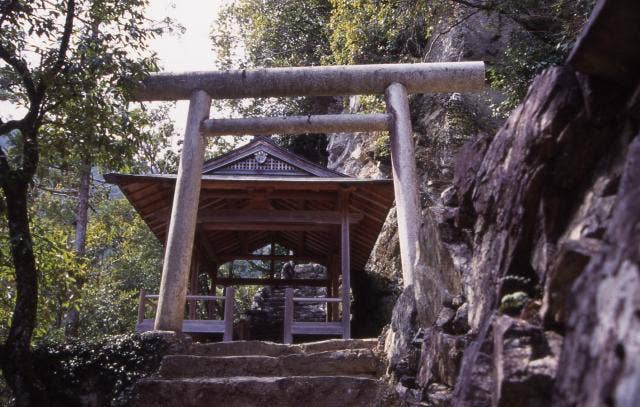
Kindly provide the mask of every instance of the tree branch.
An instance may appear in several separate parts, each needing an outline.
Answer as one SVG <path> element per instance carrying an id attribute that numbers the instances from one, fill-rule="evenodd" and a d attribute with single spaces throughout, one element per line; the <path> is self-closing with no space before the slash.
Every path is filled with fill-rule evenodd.
<path id="1" fill-rule="evenodd" d="M 449 26 L 446 30 L 438 32 L 431 42 L 428 50 L 423 58 L 423 62 L 427 60 L 433 48 L 434 44 L 438 41 L 441 36 L 446 34 L 452 30 L 452 29 L 461 24 L 473 16 L 481 11 L 481 9 L 476 9 L 457 21 L 453 25 Z M 459 0 L 452 0 L 457 1 Z"/>
<path id="2" fill-rule="evenodd" d="M 22 125 L 22 122 L 20 121 L 15 120 L 11 120 L 7 122 L 2 122 L 0 119 L 0 136 L 3 135 L 7 134 L 12 131 L 20 129 Z"/>
<path id="3" fill-rule="evenodd" d="M 77 195 L 77 191 L 58 190 L 41 186 L 42 185 L 37 185 L 36 187 L 37 189 L 42 191 L 47 192 L 53 195 L 61 196 L 75 200 L 79 199 L 78 198 Z"/>
<path id="4" fill-rule="evenodd" d="M 9 51 L 9 49 L 2 44 L 0 44 L 0 58 L 13 68 L 20 77 L 30 100 L 36 96 L 36 87 L 26 61 Z"/>
<path id="5" fill-rule="evenodd" d="M 43 119 L 42 105 L 45 97 L 46 91 L 54 77 L 58 74 L 64 64 L 67 50 L 68 50 L 73 27 L 75 7 L 75 0 L 68 0 L 64 29 L 60 42 L 56 58 L 52 66 L 40 80 L 37 85 L 34 97 L 30 99 L 30 106 L 29 111 L 23 120 L 23 125 L 21 129 L 23 134 L 23 149 L 22 178 L 24 182 L 30 182 L 36 171 L 39 159 L 38 134 L 38 130 Z"/>
<path id="6" fill-rule="evenodd" d="M 16 0 L 10 0 L 0 5 L 0 25 L 5 21 L 8 16 L 14 12 L 19 9 L 20 3 L 20 1 Z"/>
<path id="7" fill-rule="evenodd" d="M 4 177 L 9 173 L 10 169 L 10 168 L 6 154 L 4 151 L 4 149 L 0 147 L 0 179 Z"/>
<path id="8" fill-rule="evenodd" d="M 75 13 L 75 0 L 68 0 L 67 8 L 67 12 L 65 22 L 64 30 L 57 56 L 56 62 L 52 70 L 55 75 L 61 68 L 64 62 L 67 50 L 68 50 L 70 39 L 72 33 L 74 17 Z"/>
<path id="9" fill-rule="evenodd" d="M 38 91 L 43 95 L 51 80 L 58 74 L 64 63 L 66 55 L 69 45 L 73 27 L 75 8 L 75 0 L 68 0 L 64 28 L 55 60 L 53 64 L 40 81 L 38 85 Z"/>

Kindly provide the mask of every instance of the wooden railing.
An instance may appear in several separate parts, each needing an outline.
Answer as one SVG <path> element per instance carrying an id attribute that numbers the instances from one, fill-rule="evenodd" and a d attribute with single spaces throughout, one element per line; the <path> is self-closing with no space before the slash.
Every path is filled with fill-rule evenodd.
<path id="1" fill-rule="evenodd" d="M 350 330 L 344 326 L 349 323 L 349 318 L 343 318 L 342 322 L 312 322 L 294 321 L 294 307 L 295 303 L 328 303 L 339 303 L 343 302 L 343 298 L 319 297 L 310 297 L 306 298 L 293 296 L 293 288 L 288 286 L 285 290 L 284 330 L 284 343 L 289 344 L 293 342 L 293 335 L 336 335 L 341 336 L 345 339 L 348 339 Z M 343 306 L 343 311 L 350 308 Z"/>
<path id="2" fill-rule="evenodd" d="M 183 320 L 182 332 L 187 333 L 223 333 L 223 341 L 228 342 L 233 340 L 233 325 L 234 299 L 235 289 L 232 287 L 226 287 L 224 296 L 196 295 L 187 295 L 186 300 L 190 305 L 189 318 Z M 145 319 L 146 306 L 150 305 L 156 308 L 157 304 L 154 300 L 158 299 L 160 295 L 154 294 L 148 294 L 142 289 L 140 293 L 138 311 L 138 322 L 136 328 L 137 332 L 149 331 L 154 329 L 154 319 Z M 220 320 L 210 319 L 196 319 L 195 305 L 196 301 L 224 301 L 224 319 Z"/>

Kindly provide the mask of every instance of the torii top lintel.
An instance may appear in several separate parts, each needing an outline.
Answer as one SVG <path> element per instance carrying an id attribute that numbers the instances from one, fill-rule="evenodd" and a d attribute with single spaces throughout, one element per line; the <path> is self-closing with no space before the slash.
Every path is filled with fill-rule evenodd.
<path id="1" fill-rule="evenodd" d="M 400 83 L 411 93 L 469 92 L 483 90 L 485 82 L 485 67 L 482 61 L 461 62 L 327 66 L 297 67 L 221 71 L 153 74 L 144 79 L 134 92 L 134 99 L 140 101 L 188 100 L 194 91 L 201 90 L 206 92 L 214 99 L 232 99 L 262 97 L 321 96 L 336 96 L 366 94 L 383 94 L 388 86 L 393 83 Z"/>

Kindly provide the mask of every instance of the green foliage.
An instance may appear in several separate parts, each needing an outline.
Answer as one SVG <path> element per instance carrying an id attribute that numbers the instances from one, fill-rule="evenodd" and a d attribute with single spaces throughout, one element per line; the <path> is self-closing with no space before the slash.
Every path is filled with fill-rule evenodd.
<path id="1" fill-rule="evenodd" d="M 69 201 L 56 199 L 46 193 L 31 206 L 31 228 L 40 288 L 37 321 L 34 337 L 35 341 L 46 339 L 53 340 L 62 338 L 61 323 L 64 309 L 72 306 L 76 296 L 74 292 L 75 278 L 84 274 L 85 265 L 77 261 L 69 245 L 70 224 L 64 220 L 70 214 Z M 15 298 L 15 278 L 8 244 L 1 244 L 0 249 L 0 284 L 3 288 L 0 305 L 0 338 L 5 339 L 8 332 Z M 4 242 L 8 241 L 8 228 L 4 215 L 0 221 L 0 239 Z"/>
<path id="2" fill-rule="evenodd" d="M 72 248 L 70 238 L 73 234 L 73 212 L 74 200 L 44 192 L 34 199 L 31 210 L 31 227 L 39 275 L 40 289 L 36 330 L 33 339 L 34 343 L 43 340 L 54 341 L 63 339 L 63 318 L 66 310 L 72 308 L 81 309 L 80 337 L 93 338 L 109 334 L 132 332 L 135 323 L 138 291 L 141 287 L 151 292 L 157 290 L 161 273 L 162 248 L 144 222 L 125 199 L 109 199 L 108 192 L 95 194 L 92 200 L 95 212 L 90 218 L 87 236 L 87 252 L 84 258 L 77 258 Z M 0 339 L 6 338 L 15 295 L 13 268 L 8 251 L 8 245 L 0 245 L 0 285 L 2 292 L 0 299 Z M 3 216 L 0 226 L 1 239 L 6 241 L 6 226 Z M 80 290 L 76 283 L 79 277 L 85 282 Z"/>
<path id="3" fill-rule="evenodd" d="M 327 138 L 322 135 L 302 135 L 298 137 L 294 136 L 287 136 L 275 137 L 274 139 L 276 143 L 298 155 L 302 156 L 318 164 L 325 165 L 328 157 L 326 149 L 328 144 Z"/>
<path id="4" fill-rule="evenodd" d="M 258 66 L 264 67 L 317 65 L 323 57 L 330 53 L 328 45 L 327 24 L 331 8 L 328 0 L 294 1 L 282 0 L 239 0 L 225 7 L 217 18 L 211 35 L 217 59 L 216 63 L 222 68 L 230 68 Z M 238 50 L 242 50 L 243 54 L 237 54 Z"/>
<path id="5" fill-rule="evenodd" d="M 330 54 L 327 25 L 330 14 L 330 3 L 326 0 L 299 1 L 279 0 L 238 0 L 223 8 L 213 25 L 211 36 L 217 66 L 221 69 L 240 69 L 256 67 L 307 66 L 320 64 L 322 58 Z M 219 104 L 244 116 L 277 115 L 315 112 L 313 98 L 300 97 L 225 101 L 214 101 L 214 105 Z"/>
<path id="6" fill-rule="evenodd" d="M 80 336 L 87 338 L 98 337 L 103 335 L 130 332 L 135 328 L 139 289 L 144 289 L 150 292 L 158 290 L 162 267 L 161 264 L 163 253 L 161 245 L 129 203 L 125 199 L 103 200 L 96 208 L 96 213 L 90 221 L 87 236 L 87 257 L 88 267 L 81 295 L 81 313 Z"/>
<path id="7" fill-rule="evenodd" d="M 30 198 L 30 220 L 40 287 L 37 322 L 32 342 L 62 340 L 64 335 L 64 316 L 68 309 L 80 309 L 80 336 L 84 338 L 98 337 L 103 335 L 130 332 L 134 326 L 139 288 L 156 292 L 161 272 L 162 249 L 156 238 L 126 200 L 111 198 L 111 189 L 97 182 L 93 183 L 90 201 L 91 212 L 89 218 L 85 257 L 78 257 L 73 250 L 73 240 L 75 233 L 76 187 L 75 171 L 65 165 L 54 167 L 52 163 L 39 169 Z M 121 157 L 120 166 L 138 172 L 171 172 L 177 165 L 177 156 L 167 149 L 170 137 L 174 134 L 173 126 L 168 119 L 166 106 L 148 111 L 134 109 L 129 112 L 136 123 L 135 134 L 146 140 L 136 154 L 136 160 Z M 9 253 L 9 245 L 1 244 L 0 249 L 0 285 L 3 289 L 0 301 L 0 339 L 6 338 L 15 298 L 13 266 Z M 0 239 L 8 241 L 6 219 L 3 215 L 0 220 Z M 8 150 L 10 158 L 17 147 Z"/>
<path id="8" fill-rule="evenodd" d="M 130 0 L 124 1 L 103 0 L 99 1 L 76 1 L 74 27 L 70 40 L 70 49 L 61 61 L 55 59 L 63 29 L 60 19 L 65 13 L 66 1 L 33 2 L 16 13 L 10 13 L 3 21 L 0 44 L 17 57 L 24 59 L 33 77 L 47 76 L 51 65 L 57 63 L 62 64 L 61 74 L 51 78 L 46 84 L 48 93 L 43 103 L 40 132 L 40 151 L 45 161 L 54 163 L 59 166 L 74 165 L 80 157 L 92 156 L 91 162 L 102 164 L 116 169 L 124 157 L 131 157 L 142 141 L 131 134 L 132 126 L 126 101 L 131 82 L 156 69 L 155 56 L 146 49 L 147 41 L 171 27 L 168 21 L 161 24 L 148 20 L 145 16 L 146 0 Z M 16 72 L 5 69 L 0 72 L 4 90 L 18 105 L 29 106 L 31 96 L 22 79 Z M 46 58 L 36 58 L 40 54 Z"/>
<path id="9" fill-rule="evenodd" d="M 525 292 L 521 291 L 517 291 L 510 294 L 503 296 L 500 302 L 499 311 L 502 313 L 510 315 L 517 315 L 525 306 L 529 300 L 529 295 Z"/>
<path id="10" fill-rule="evenodd" d="M 221 69 L 240 69 L 256 67 L 305 66 L 318 65 L 331 54 L 329 46 L 328 26 L 331 10 L 329 0 L 294 1 L 284 0 L 238 0 L 224 8 L 214 23 L 211 35 L 217 66 Z M 220 109 L 234 112 L 243 116 L 269 116 L 319 114 L 327 113 L 335 103 L 334 97 L 295 97 L 225 101 L 213 101 Z M 326 138 L 320 135 L 311 137 L 305 136 L 298 137 L 294 135 L 275 139 L 280 145 L 319 163 L 326 163 Z"/>
<path id="11" fill-rule="evenodd" d="M 162 104 L 155 109 L 132 108 L 128 109 L 128 122 L 127 131 L 130 139 L 137 140 L 130 146 L 132 154 L 117 156 L 120 160 L 116 166 L 102 166 L 104 170 L 116 170 L 134 173 L 177 173 L 179 158 L 175 151 L 171 148 L 171 141 L 176 135 L 175 127 L 172 119 L 169 115 L 170 111 L 170 104 Z"/>
<path id="12" fill-rule="evenodd" d="M 518 105 L 526 93 L 533 78 L 543 70 L 551 66 L 563 63 L 573 46 L 579 32 L 588 18 L 594 4 L 594 0 L 578 0 L 570 2 L 563 0 L 511 0 L 498 3 L 488 9 L 511 18 L 521 28 L 514 31 L 504 55 L 495 65 L 489 68 L 488 77 L 492 86 L 502 90 L 506 96 L 506 100 L 494 108 L 498 114 L 505 115 Z"/>
<path id="13" fill-rule="evenodd" d="M 144 336 L 137 334 L 105 337 L 98 341 L 75 341 L 67 344 L 53 343 L 42 343 L 34 349 L 34 360 L 38 370 L 38 374 L 47 389 L 52 405 L 65 406 L 81 405 L 82 397 L 95 394 L 99 405 L 126 405 L 129 396 L 127 392 L 138 379 L 156 371 L 162 358 L 170 349 L 170 344 L 157 336 Z"/>
<path id="14" fill-rule="evenodd" d="M 435 1 L 423 0 L 330 0 L 333 8 L 330 21 L 330 45 L 332 53 L 331 61 L 341 64 L 353 64 L 395 62 L 420 60 L 425 55 L 427 43 L 432 31 L 432 26 L 428 19 L 434 15 Z"/>
<path id="15" fill-rule="evenodd" d="M 387 132 L 378 134 L 373 143 L 373 156 L 374 160 L 386 165 L 391 165 L 391 161 L 390 140 Z"/>

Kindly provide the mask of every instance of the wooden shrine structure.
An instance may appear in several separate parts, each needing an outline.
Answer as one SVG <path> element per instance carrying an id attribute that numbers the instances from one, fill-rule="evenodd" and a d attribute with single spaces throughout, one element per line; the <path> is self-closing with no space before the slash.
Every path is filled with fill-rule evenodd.
<path id="1" fill-rule="evenodd" d="M 330 320 L 321 327 L 308 327 L 292 321 L 292 303 L 314 300 L 293 298 L 291 289 L 286 291 L 285 341 L 291 341 L 291 334 L 325 332 L 350 337 L 350 272 L 364 266 L 391 202 L 395 197 L 404 287 L 412 285 L 421 219 L 408 93 L 465 92 L 483 90 L 485 79 L 484 63 L 480 62 L 432 63 L 282 68 L 229 71 L 155 74 L 143 80 L 134 95 L 139 101 L 190 100 L 188 118 L 177 176 L 109 175 L 107 180 L 118 184 L 165 246 L 162 278 L 154 324 L 156 330 L 182 331 L 189 276 L 197 262 L 205 260 L 214 264 L 235 256 L 251 257 L 252 244 L 263 244 L 266 235 L 273 232 L 301 258 L 319 259 L 331 268 L 328 303 L 339 302 L 342 306 L 341 323 Z M 352 179 L 305 162 L 268 143 L 258 141 L 204 165 L 205 138 L 223 135 L 289 134 L 390 131 L 393 182 Z M 340 96 L 384 93 L 387 107 L 386 113 L 257 118 L 209 119 L 212 99 L 309 96 Z M 331 265 L 338 260 L 342 282 L 339 290 L 335 286 L 337 266 Z M 265 160 L 273 159 L 283 168 L 264 168 Z"/>
<path id="2" fill-rule="evenodd" d="M 343 315 L 349 316 L 349 274 L 351 270 L 362 272 L 393 200 L 393 185 L 391 180 L 355 179 L 317 165 L 278 146 L 268 137 L 256 137 L 248 144 L 204 163 L 189 280 L 188 318 L 183 321 L 182 331 L 193 333 L 225 333 L 230 337 L 233 303 L 233 285 L 274 285 L 291 287 L 306 286 L 326 287 L 327 298 L 291 298 L 292 302 L 327 302 L 327 319 L 326 323 L 289 322 L 294 334 L 325 334 L 342 335 L 348 331 L 348 319 L 339 320 L 338 304 L 342 304 Z M 176 175 L 147 175 L 105 174 L 105 180 L 118 186 L 159 240 L 165 244 L 167 240 Z M 328 279 L 284 279 L 274 276 L 259 278 L 225 277 L 218 274 L 218 266 L 234 260 L 260 260 L 272 263 L 290 261 L 298 263 L 312 262 L 324 265 L 328 272 Z M 196 301 L 221 301 L 225 301 L 225 320 L 195 319 Z M 210 279 L 210 287 L 225 286 L 225 296 L 205 295 L 197 292 L 197 278 L 203 274 Z M 144 303 L 155 300 L 159 296 L 141 293 L 138 331 L 153 329 L 153 320 L 144 318 Z M 255 254 L 258 249 L 275 244 L 288 249 L 288 255 Z M 340 270 L 342 256 L 349 268 Z M 340 281 L 347 296 L 341 296 Z M 347 214 L 343 225 L 343 211 Z"/>

